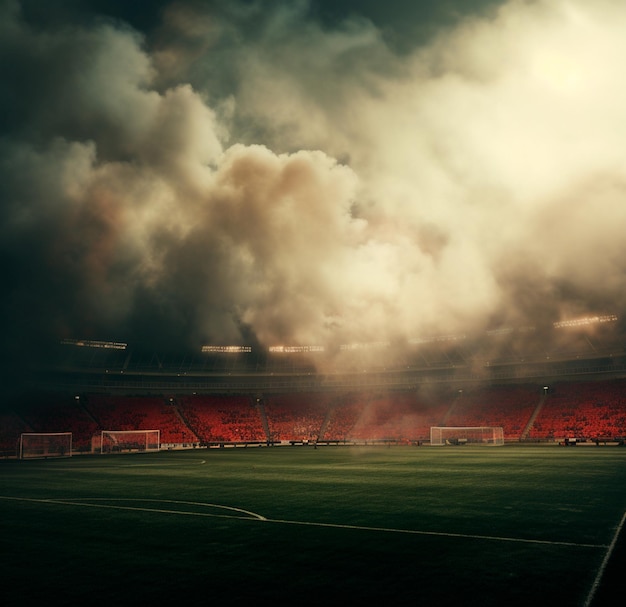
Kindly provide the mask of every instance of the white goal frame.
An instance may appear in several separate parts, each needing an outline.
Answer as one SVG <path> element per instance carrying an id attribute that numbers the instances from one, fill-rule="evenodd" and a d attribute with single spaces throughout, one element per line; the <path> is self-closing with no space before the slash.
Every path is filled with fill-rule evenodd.
<path id="1" fill-rule="evenodd" d="M 72 432 L 37 433 L 33 432 L 28 433 L 21 433 L 19 441 L 19 451 L 18 455 L 19 459 L 42 459 L 56 457 L 72 457 Z"/>
<path id="2" fill-rule="evenodd" d="M 450 445 L 485 445 L 500 446 L 504 445 L 504 435 L 503 428 L 499 426 L 477 426 L 455 427 L 433 426 L 430 430 L 430 444 L 435 446 Z"/>
<path id="3" fill-rule="evenodd" d="M 144 452 L 155 452 L 160 450 L 160 430 L 155 429 L 153 430 L 102 430 L 100 437 L 100 453 L 121 453 Z"/>

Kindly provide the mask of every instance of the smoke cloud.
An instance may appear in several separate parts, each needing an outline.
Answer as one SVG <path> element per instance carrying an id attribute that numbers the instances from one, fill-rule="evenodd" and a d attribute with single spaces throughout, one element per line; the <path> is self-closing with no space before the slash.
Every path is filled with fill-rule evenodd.
<path id="1" fill-rule="evenodd" d="M 124 20 L 95 17 L 65 22 L 31 20 L 18 1 L 0 2 L 0 121 L 0 261 L 5 282 L 1 307 L 6 345 L 69 338 L 107 339 L 186 348 L 203 344 L 320 345 L 406 340 L 511 327 L 545 326 L 584 314 L 621 314 L 626 302 L 626 164 L 624 160 L 626 81 L 621 59 L 626 56 L 626 6 L 617 0 L 512 0 L 460 17 L 400 48 L 390 42 L 389 31 L 363 15 L 346 15 L 329 23 L 305 3 L 275 4 L 175 2 L 164 6 L 154 27 L 141 31 Z"/>

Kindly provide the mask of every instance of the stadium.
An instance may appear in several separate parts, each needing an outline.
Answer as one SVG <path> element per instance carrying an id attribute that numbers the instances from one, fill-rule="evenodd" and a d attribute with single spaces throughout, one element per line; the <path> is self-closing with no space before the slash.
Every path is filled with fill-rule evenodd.
<path id="1" fill-rule="evenodd" d="M 264 352 L 250 346 L 204 345 L 199 352 L 148 352 L 122 342 L 65 339 L 49 350 L 49 362 L 26 366 L 28 375 L 20 389 L 6 401 L 1 450 L 5 457 L 25 456 L 21 448 L 22 434 L 72 432 L 72 453 L 101 452 L 102 431 L 159 431 L 158 446 L 173 449 L 225 446 L 316 444 L 430 444 L 432 427 L 502 427 L 498 443 L 623 444 L 626 420 L 623 398 L 626 360 L 616 315 L 582 317 L 553 327 L 552 334 L 526 344 L 524 351 L 513 351 L 511 332 L 493 332 L 479 337 L 443 336 L 400 347 L 385 342 L 350 344 L 329 355 L 323 346 L 272 346 Z"/>
<path id="2" fill-rule="evenodd" d="M 622 600 L 626 557 L 626 216 L 624 35 L 626 6 L 617 0 L 418 0 L 151 0 L 142 4 L 117 0 L 0 0 L 0 264 L 3 292 L 0 302 L 0 514 L 4 603 L 35 605 L 302 604 L 570 605 L 600 607 Z"/>
<path id="3" fill-rule="evenodd" d="M 297 601 L 306 605 L 346 594 L 366 604 L 403 600 L 435 600 L 448 603 L 530 605 L 561 601 L 590 607 L 612 603 L 621 591 L 620 572 L 624 564 L 624 436 L 626 432 L 626 358 L 616 336 L 617 319 L 593 318 L 570 323 L 566 349 L 512 351 L 499 333 L 501 359 L 484 360 L 485 340 L 435 339 L 395 354 L 387 344 L 358 345 L 322 364 L 323 348 L 283 347 L 259 354 L 251 347 L 207 346 L 194 354 L 144 352 L 121 342 L 63 340 L 47 363 L 35 363 L 2 411 L 2 434 L 4 494 L 1 498 L 6 542 L 12 554 L 8 596 L 45 600 L 52 593 L 62 593 L 62 605 L 100 598 L 126 605 L 140 600 Z M 128 577 L 122 587 L 110 581 L 122 575 Z M 37 566 L 27 565 L 36 549 Z"/>

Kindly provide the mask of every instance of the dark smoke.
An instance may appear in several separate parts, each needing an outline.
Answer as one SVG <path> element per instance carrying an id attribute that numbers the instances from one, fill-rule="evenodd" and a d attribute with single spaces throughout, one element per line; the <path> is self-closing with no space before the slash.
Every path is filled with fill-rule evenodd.
<path id="1" fill-rule="evenodd" d="M 619 329 L 626 298 L 624 120 L 626 82 L 620 59 L 625 51 L 626 10 L 618 1 L 551 0 L 480 4 L 492 10 L 447 20 L 439 32 L 416 20 L 417 43 L 409 45 L 406 29 L 393 36 L 389 27 L 345 9 L 340 18 L 306 2 L 277 4 L 271 9 L 255 3 L 164 2 L 142 19 L 126 7 L 116 20 L 67 2 L 56 16 L 33 3 L 4 0 L 0 6 L 0 203 L 0 262 L 5 285 L 2 306 L 4 352 L 31 351 L 34 346 L 72 338 L 113 340 L 195 350 L 203 344 L 323 345 L 336 352 L 342 344 L 373 343 L 411 344 L 442 335 L 484 336 L 498 329 L 525 342 L 553 332 L 555 322 L 594 315 L 614 315 Z"/>

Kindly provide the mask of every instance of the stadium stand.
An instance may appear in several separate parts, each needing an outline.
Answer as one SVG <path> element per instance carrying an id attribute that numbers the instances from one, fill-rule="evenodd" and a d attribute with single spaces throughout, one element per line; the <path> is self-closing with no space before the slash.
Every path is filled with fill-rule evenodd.
<path id="1" fill-rule="evenodd" d="M 100 430 L 97 423 L 84 408 L 81 399 L 72 394 L 49 392 L 37 392 L 24 396 L 19 407 L 16 411 L 30 432 L 73 432 L 73 450 L 78 451 L 85 451 L 90 449 L 92 435 Z"/>
<path id="2" fill-rule="evenodd" d="M 508 385 L 506 386 L 480 386 L 460 391 L 444 421 L 446 426 L 501 426 L 504 431 L 505 440 L 518 440 L 533 412 L 543 396 L 537 385 Z"/>
<path id="3" fill-rule="evenodd" d="M 603 381 L 562 382 L 551 385 L 544 404 L 529 434 L 529 438 L 555 439 L 567 437 L 579 439 L 604 440 L 623 436 L 626 432 L 626 380 L 607 380 Z"/>
<path id="4" fill-rule="evenodd" d="M 267 418 L 270 439 L 274 441 L 316 442 L 320 437 L 329 412 L 330 402 L 333 396 L 326 394 L 309 394 L 291 393 L 270 395 L 263 398 L 264 411 Z"/>
<path id="5" fill-rule="evenodd" d="M 409 442 L 426 440 L 429 435 L 430 426 L 439 424 L 450 404 L 449 393 L 441 393 L 426 399 L 422 397 L 415 391 L 371 394 L 356 394 L 351 397 L 355 399 L 352 411 L 358 410 L 358 414 L 347 434 L 351 440 L 388 440 Z"/>
<path id="6" fill-rule="evenodd" d="M 231 442 L 265 442 L 267 438 L 263 425 L 262 413 L 249 396 L 213 395 L 184 395 L 177 398 L 181 414 L 200 441 L 205 444 Z"/>
<path id="7" fill-rule="evenodd" d="M 328 441 L 345 442 L 350 441 L 350 434 L 352 429 L 356 424 L 362 411 L 362 397 L 358 394 L 346 394 L 335 398 L 329 405 L 329 410 L 323 431 L 320 438 Z"/>
<path id="8" fill-rule="evenodd" d="M 253 396 L 249 394 L 183 394 L 171 396 L 133 396 L 97 393 L 77 395 L 52 391 L 26 394 L 0 414 L 0 449 L 4 457 L 14 457 L 21 432 L 72 432 L 74 452 L 91 451 L 93 438 L 103 430 L 160 430 L 161 445 L 180 447 L 235 444 L 391 442 L 416 444 L 429 440 L 430 426 L 502 426 L 506 441 L 559 442 L 575 438 L 577 442 L 623 442 L 626 435 L 626 379 L 609 379 L 600 381 L 560 381 L 549 385 L 537 384 L 476 385 L 464 388 L 441 387 L 428 393 L 419 390 L 337 391 L 294 391 Z"/>
<path id="9" fill-rule="evenodd" d="M 89 394 L 84 397 L 84 406 L 98 423 L 99 429 L 110 430 L 146 430 L 159 429 L 161 433 L 161 443 L 173 444 L 198 442 L 197 436 L 185 424 L 175 406 L 175 401 L 165 397 L 139 396 L 116 396 L 97 394 Z"/>
<path id="10" fill-rule="evenodd" d="M 18 448 L 18 440 L 22 432 L 32 432 L 32 428 L 27 425 L 22 418 L 12 411 L 0 412 L 0 457 L 10 457 L 15 456 Z"/>

